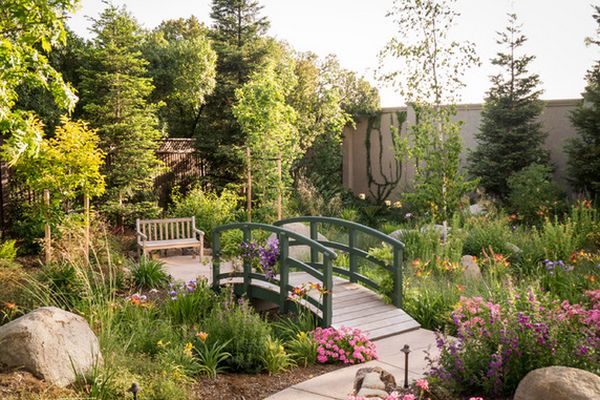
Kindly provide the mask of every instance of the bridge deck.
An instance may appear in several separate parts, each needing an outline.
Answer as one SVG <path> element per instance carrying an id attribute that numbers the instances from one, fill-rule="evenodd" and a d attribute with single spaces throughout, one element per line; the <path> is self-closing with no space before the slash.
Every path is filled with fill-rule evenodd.
<path id="1" fill-rule="evenodd" d="M 421 327 L 415 320 L 402 310 L 386 302 L 376 293 L 358 284 L 351 283 L 341 277 L 334 277 L 333 302 L 333 318 L 332 325 L 337 328 L 344 326 L 361 329 L 372 339 L 378 339 L 399 334 Z M 210 280 L 212 279 L 211 263 L 200 265 L 197 259 L 193 259 L 189 256 L 176 256 L 162 259 L 165 263 L 165 268 L 175 279 L 184 281 L 192 279 L 198 276 L 203 276 Z M 290 285 L 298 286 L 315 280 L 309 275 L 302 272 L 291 272 L 289 278 Z M 266 282 L 253 280 L 252 284 L 274 290 L 278 290 L 276 286 Z M 222 263 L 222 272 L 232 270 L 231 263 Z M 234 278 L 229 281 L 237 283 L 241 282 L 241 278 Z M 318 296 L 315 292 L 310 296 Z"/>

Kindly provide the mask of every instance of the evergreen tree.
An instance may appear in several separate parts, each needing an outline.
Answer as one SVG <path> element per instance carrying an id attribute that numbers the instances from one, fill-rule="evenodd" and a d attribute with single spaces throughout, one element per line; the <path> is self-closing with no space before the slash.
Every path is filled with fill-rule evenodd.
<path id="1" fill-rule="evenodd" d="M 118 223 L 122 223 L 124 217 L 135 209 L 134 203 L 148 199 L 154 178 L 160 170 L 160 163 L 155 154 L 162 134 L 156 129 L 157 121 L 156 114 L 158 106 L 147 101 L 154 88 L 150 78 L 146 78 L 148 62 L 142 58 L 139 48 L 144 36 L 142 29 L 134 18 L 123 8 L 109 6 L 94 23 L 92 31 L 95 35 L 91 45 L 87 69 L 83 70 L 81 94 L 85 116 L 98 131 L 101 139 L 101 146 L 107 154 L 109 165 L 107 173 L 107 192 L 109 208 L 116 214 Z"/>
<path id="2" fill-rule="evenodd" d="M 507 180 L 510 176 L 533 163 L 548 164 L 548 153 L 542 148 L 546 135 L 542 130 L 539 117 L 545 105 L 539 98 L 542 92 L 539 88 L 540 80 L 538 74 L 529 74 L 528 67 L 535 56 L 516 54 L 528 39 L 521 33 L 521 26 L 517 24 L 516 14 L 509 14 L 509 24 L 504 32 L 499 32 L 497 43 L 505 48 L 505 52 L 500 52 L 491 60 L 492 64 L 500 67 L 503 71 L 491 77 L 492 86 L 488 92 L 481 116 L 482 120 L 479 131 L 475 136 L 478 144 L 476 149 L 469 155 L 469 168 L 472 175 L 480 179 L 480 184 L 490 194 L 504 200 L 508 194 Z"/>
<path id="3" fill-rule="evenodd" d="M 578 136 L 570 140 L 565 148 L 568 158 L 568 173 L 571 184 L 577 191 L 585 192 L 593 198 L 600 196 L 600 60 L 586 74 L 587 85 L 583 95 L 584 99 L 571 115 L 571 121 L 577 130 Z M 589 44 L 600 45 L 600 6 L 594 6 L 595 12 L 593 16 L 598 24 L 597 33 L 598 37 L 594 39 L 589 38 L 585 41 Z"/>
<path id="4" fill-rule="evenodd" d="M 213 0 L 211 16 L 214 22 L 211 33 L 214 48 L 217 53 L 217 71 L 215 92 L 208 98 L 204 111 L 198 142 L 199 149 L 204 158 L 208 160 L 210 165 L 211 183 L 219 188 L 228 183 L 238 181 L 243 171 L 243 160 L 238 152 L 234 151 L 235 146 L 242 146 L 245 142 L 245 136 L 231 111 L 235 101 L 235 90 L 242 87 L 249 79 L 250 75 L 261 68 L 269 51 L 269 42 L 262 39 L 269 26 L 268 20 L 260 15 L 262 8 L 256 0 Z"/>

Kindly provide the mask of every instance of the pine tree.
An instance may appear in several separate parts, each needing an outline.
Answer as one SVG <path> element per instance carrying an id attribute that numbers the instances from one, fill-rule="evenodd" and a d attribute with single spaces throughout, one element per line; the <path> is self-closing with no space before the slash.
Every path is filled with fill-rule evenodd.
<path id="1" fill-rule="evenodd" d="M 600 196 L 600 60 L 586 74 L 587 85 L 583 95 L 584 99 L 571 115 L 571 121 L 577 130 L 578 136 L 570 140 L 565 148 L 568 158 L 568 171 L 569 179 L 574 189 L 588 194 L 593 198 Z M 594 18 L 598 24 L 597 33 L 599 38 L 586 40 L 588 44 L 600 45 L 600 6 L 594 6 L 595 11 Z"/>
<path id="2" fill-rule="evenodd" d="M 107 172 L 107 189 L 108 201 L 118 218 L 119 223 L 123 223 L 123 217 L 132 210 L 132 203 L 143 198 L 147 199 L 152 186 L 153 179 L 160 170 L 160 163 L 155 154 L 162 134 L 156 129 L 157 121 L 156 114 L 158 106 L 147 101 L 153 89 L 151 79 L 147 78 L 147 62 L 142 57 L 139 48 L 143 38 L 143 32 L 136 20 L 123 8 L 109 6 L 94 23 L 92 31 L 95 35 L 90 49 L 88 68 L 82 71 L 83 75 L 81 90 L 84 114 L 94 127 L 98 129 L 101 139 L 101 146 L 106 153 L 110 165 Z"/>
<path id="3" fill-rule="evenodd" d="M 206 100 L 198 143 L 201 154 L 209 161 L 212 184 L 220 188 L 228 183 L 238 181 L 243 171 L 244 160 L 232 148 L 245 144 L 245 135 L 233 115 L 232 108 L 235 102 L 235 90 L 242 87 L 249 79 L 250 75 L 261 68 L 269 51 L 268 41 L 262 39 L 269 26 L 268 20 L 260 15 L 262 8 L 256 0 L 213 0 L 211 16 L 214 22 L 211 33 L 214 48 L 217 53 L 217 71 L 215 92 Z"/>
<path id="4" fill-rule="evenodd" d="M 492 86 L 488 92 L 481 116 L 482 119 L 479 132 L 475 135 L 478 146 L 469 156 L 469 167 L 471 174 L 480 179 L 480 184 L 488 193 L 504 200 L 508 194 L 507 179 L 514 173 L 533 163 L 547 164 L 549 155 L 542 147 L 546 136 L 538 119 L 545 105 L 539 98 L 542 92 L 538 87 L 541 83 L 538 74 L 529 74 L 528 67 L 535 56 L 516 54 L 528 39 L 521 33 L 521 26 L 517 24 L 516 14 L 509 14 L 509 24 L 504 32 L 499 32 L 498 44 L 505 48 L 505 52 L 500 52 L 491 60 L 492 64 L 500 67 L 503 71 L 491 77 Z"/>

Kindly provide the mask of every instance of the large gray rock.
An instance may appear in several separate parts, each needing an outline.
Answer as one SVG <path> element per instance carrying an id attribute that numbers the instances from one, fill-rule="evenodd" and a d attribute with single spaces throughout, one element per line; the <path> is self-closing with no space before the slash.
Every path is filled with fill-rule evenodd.
<path id="1" fill-rule="evenodd" d="M 0 370 L 23 369 L 32 373 L 37 377 L 57 386 L 64 387 L 74 382 L 77 375 L 85 374 L 91 370 L 95 363 L 102 363 L 102 358 L 98 340 L 90 328 L 86 320 L 79 316 L 55 307 L 43 307 L 35 310 L 5 325 L 0 328 Z"/>
<path id="2" fill-rule="evenodd" d="M 463 272 L 464 276 L 471 279 L 480 279 L 482 275 L 479 267 L 474 257 L 470 255 L 466 255 L 461 258 L 461 264 L 464 269 Z"/>
<path id="3" fill-rule="evenodd" d="M 296 245 L 289 248 L 289 256 L 298 260 L 303 261 L 310 261 L 310 247 L 305 245 Z M 310 227 L 299 222 L 287 224 L 282 227 L 293 232 L 310 238 Z M 327 241 L 326 237 L 319 233 L 318 234 L 318 240 Z M 276 235 L 274 232 L 270 237 L 270 239 L 274 238 Z"/>
<path id="4" fill-rule="evenodd" d="M 533 370 L 528 373 L 519 384 L 515 393 L 514 400 L 583 400 L 600 399 L 600 377 L 590 372 L 574 368 L 555 366 Z"/>

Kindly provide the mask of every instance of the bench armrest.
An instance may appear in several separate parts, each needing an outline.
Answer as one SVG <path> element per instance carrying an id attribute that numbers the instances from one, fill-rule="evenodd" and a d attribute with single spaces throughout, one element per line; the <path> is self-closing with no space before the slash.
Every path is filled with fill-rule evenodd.
<path id="1" fill-rule="evenodd" d="M 196 228 L 193 228 L 194 232 L 197 234 L 198 234 L 203 237 L 206 234 L 203 231 Z"/>
<path id="2" fill-rule="evenodd" d="M 139 231 L 136 230 L 136 235 L 144 241 L 148 240 L 148 237 L 144 234 Z"/>

